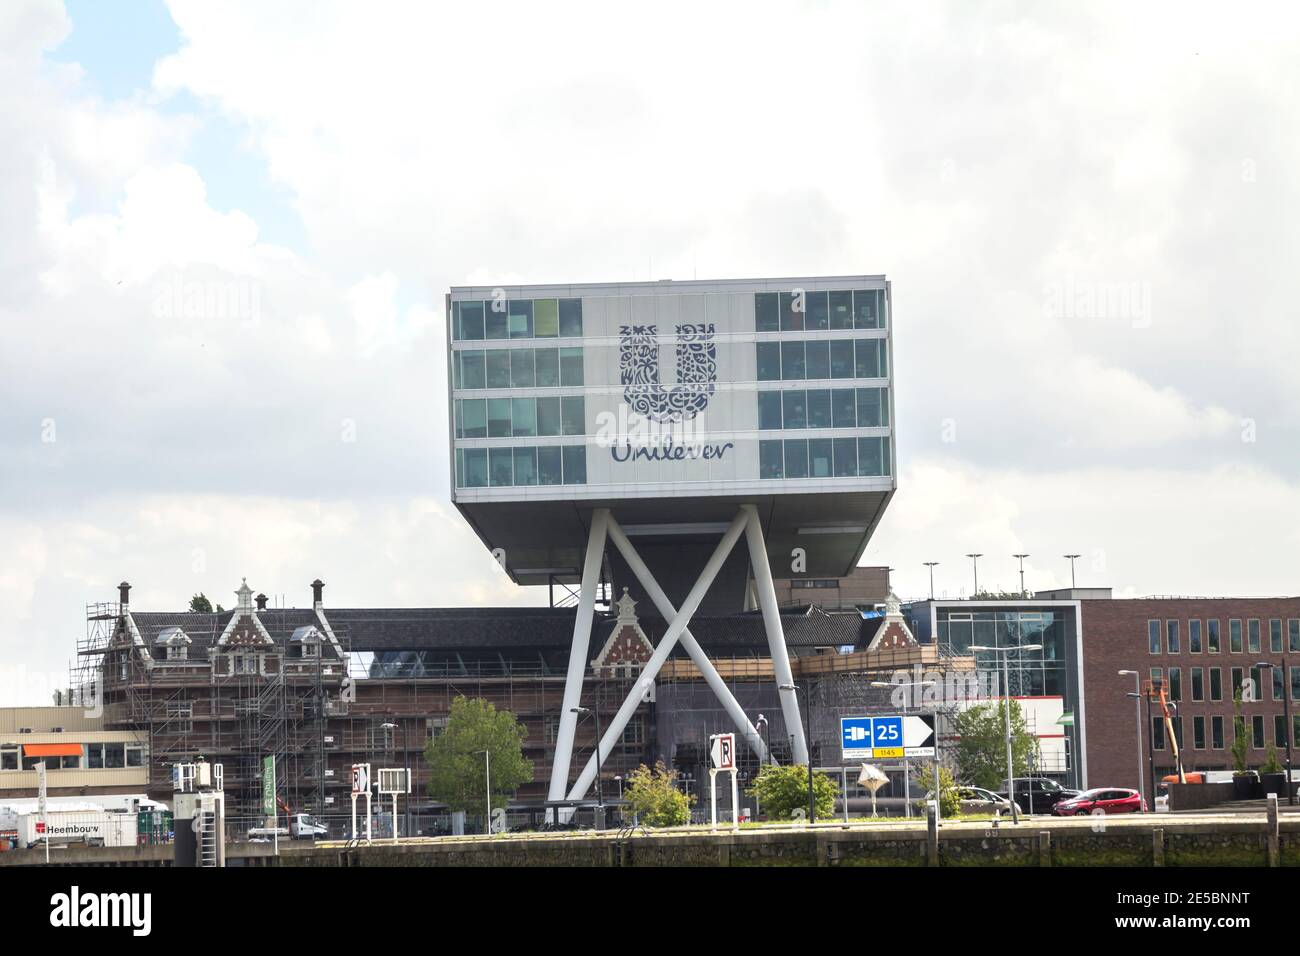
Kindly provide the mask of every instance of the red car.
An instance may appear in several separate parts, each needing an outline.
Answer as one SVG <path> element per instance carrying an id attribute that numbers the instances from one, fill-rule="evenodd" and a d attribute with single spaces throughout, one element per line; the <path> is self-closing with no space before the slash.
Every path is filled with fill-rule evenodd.
<path id="1" fill-rule="evenodd" d="M 1099 788 L 1086 791 L 1078 795 L 1059 802 L 1053 808 L 1052 813 L 1063 816 L 1129 813 L 1145 812 L 1147 808 L 1143 797 L 1136 790 L 1112 788 Z"/>

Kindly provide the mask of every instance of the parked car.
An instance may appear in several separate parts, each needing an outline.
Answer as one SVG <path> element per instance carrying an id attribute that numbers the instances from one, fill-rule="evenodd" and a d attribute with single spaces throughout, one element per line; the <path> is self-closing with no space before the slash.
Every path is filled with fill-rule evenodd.
<path id="1" fill-rule="evenodd" d="M 962 814 L 990 814 L 1010 811 L 1010 801 L 1005 797 L 983 788 L 966 786 L 958 787 L 960 802 L 960 806 Z"/>
<path id="2" fill-rule="evenodd" d="M 1058 802 L 1051 811 L 1058 816 L 1085 815 L 1093 815 L 1146 812 L 1146 802 L 1136 790 L 1115 788 L 1095 788 Z"/>
<path id="3" fill-rule="evenodd" d="M 1021 811 L 1033 813 L 1050 813 L 1058 802 L 1078 795 L 1079 791 L 1063 788 L 1049 777 L 1037 777 L 1015 778 L 1014 783 L 1014 799 Z M 1005 798 L 1009 795 L 1005 792 L 999 792 L 998 796 Z"/>

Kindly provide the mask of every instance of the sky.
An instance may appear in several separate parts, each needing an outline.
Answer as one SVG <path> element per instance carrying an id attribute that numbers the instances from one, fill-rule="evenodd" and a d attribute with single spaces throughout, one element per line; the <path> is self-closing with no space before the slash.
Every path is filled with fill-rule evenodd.
<path id="1" fill-rule="evenodd" d="M 130 580 L 135 607 L 181 609 L 198 590 L 229 606 L 241 579 L 292 607 L 310 603 L 309 581 L 322 577 L 327 607 L 546 603 L 545 589 L 514 588 L 448 502 L 442 296 L 451 284 L 884 273 L 893 281 L 898 491 L 862 563 L 890 566 L 901 597 L 924 596 L 930 559 L 940 595 L 968 591 L 974 551 L 983 587 L 1014 589 L 1019 551 L 1030 590 L 1068 585 L 1073 552 L 1079 586 L 1113 586 L 1116 596 L 1296 594 L 1300 524 L 1300 323 L 1296 322 L 1300 146 L 1300 14 L 1290 5 L 1141 4 L 900 3 L 524 4 L 7 0 L 0 16 L 0 705 L 43 703 L 65 682 L 90 602 L 115 600 L 117 581 Z"/>

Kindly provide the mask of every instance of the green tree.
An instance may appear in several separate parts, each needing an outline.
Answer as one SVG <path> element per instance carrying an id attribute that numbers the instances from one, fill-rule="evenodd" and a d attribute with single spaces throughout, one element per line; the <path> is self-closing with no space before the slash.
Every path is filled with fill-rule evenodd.
<path id="1" fill-rule="evenodd" d="M 792 812 L 798 807 L 807 810 L 809 802 L 808 789 L 808 766 L 792 765 L 780 766 L 764 765 L 747 792 L 758 799 L 762 809 L 770 819 L 789 820 Z M 839 787 L 824 773 L 814 772 L 813 788 L 817 819 L 830 818 L 834 813 L 834 806 Z"/>
<path id="2" fill-rule="evenodd" d="M 1248 758 L 1248 741 L 1245 721 L 1242 712 L 1242 697 L 1240 689 L 1234 691 L 1234 711 L 1235 715 L 1233 720 L 1234 738 L 1231 748 L 1234 765 L 1234 771 L 1236 775 L 1245 775 L 1249 773 Z"/>
<path id="3" fill-rule="evenodd" d="M 681 826 L 690 822 L 690 807 L 695 800 L 676 788 L 677 771 L 668 769 L 661 759 L 652 769 L 643 764 L 626 777 L 624 797 L 640 823 L 653 827 Z"/>
<path id="4" fill-rule="evenodd" d="M 939 770 L 940 790 L 940 812 L 943 817 L 952 817 L 960 814 L 960 797 L 952 771 L 948 768 L 941 766 Z M 925 794 L 933 791 L 933 765 L 925 767 L 917 776 L 916 783 Z M 920 805 L 924 810 L 924 801 Z"/>
<path id="5" fill-rule="evenodd" d="M 213 613 L 213 608 L 211 603 L 204 593 L 200 592 L 192 596 L 189 603 L 189 611 L 197 613 Z"/>
<path id="6" fill-rule="evenodd" d="M 997 791 L 1006 787 L 1006 700 L 994 703 L 978 705 L 958 713 L 954 718 L 954 735 L 958 738 L 955 753 L 958 777 L 967 784 Z M 1010 706 L 1013 775 L 1022 777 L 1029 772 L 1032 756 L 1038 764 L 1038 739 L 1031 733 L 1019 704 L 1011 699 Z"/>
<path id="7" fill-rule="evenodd" d="M 510 711 L 498 711 L 490 701 L 461 697 L 453 700 L 445 731 L 428 744 L 424 757 L 430 769 L 428 791 L 433 800 L 447 804 L 454 811 L 483 812 L 487 801 L 484 750 L 490 753 L 491 800 L 493 808 L 506 806 L 508 795 L 533 779 L 533 764 L 523 757 L 522 746 L 527 731 Z"/>

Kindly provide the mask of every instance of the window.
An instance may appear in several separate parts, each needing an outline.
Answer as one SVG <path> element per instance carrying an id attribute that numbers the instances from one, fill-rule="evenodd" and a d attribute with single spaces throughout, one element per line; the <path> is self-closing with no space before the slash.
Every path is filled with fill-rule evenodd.
<path id="1" fill-rule="evenodd" d="M 559 299 L 559 328 L 561 337 L 583 337 L 583 325 L 582 302 L 580 298 Z"/>
<path id="2" fill-rule="evenodd" d="M 534 437 L 537 433 L 537 415 L 536 400 L 532 398 L 515 398 L 511 400 L 511 435 L 518 437 Z"/>
<path id="3" fill-rule="evenodd" d="M 855 344 L 855 375 L 859 378 L 880 378 L 887 376 L 885 342 L 881 339 L 856 339 Z"/>
<path id="4" fill-rule="evenodd" d="M 787 341 L 780 343 L 781 349 L 781 372 L 783 380 L 804 380 L 807 376 L 806 349 L 804 341 Z"/>
<path id="5" fill-rule="evenodd" d="M 1220 653 L 1221 649 L 1220 636 L 1220 627 L 1218 619 L 1211 619 L 1207 621 L 1207 648 L 1209 653 Z"/>
<path id="6" fill-rule="evenodd" d="M 1271 699 L 1275 701 L 1283 700 L 1284 689 L 1284 685 L 1286 678 L 1282 667 L 1279 665 L 1269 668 L 1271 679 Z"/>
<path id="7" fill-rule="evenodd" d="M 1149 653 L 1154 655 L 1161 653 L 1161 625 L 1159 620 L 1148 620 L 1148 629 Z"/>
<path id="8" fill-rule="evenodd" d="M 426 739 L 431 741 L 439 738 L 447 729 L 449 718 L 445 716 L 431 717 L 426 720 Z"/>
<path id="9" fill-rule="evenodd" d="M 467 301 L 453 304 L 454 310 L 458 305 L 459 321 L 457 328 L 456 338 L 464 340 L 482 340 L 484 336 L 484 303 L 480 301 Z"/>
<path id="10" fill-rule="evenodd" d="M 777 292 L 755 293 L 755 329 L 759 332 L 774 332 L 780 329 L 779 309 Z"/>
<path id="11" fill-rule="evenodd" d="M 519 486 L 529 486 L 537 484 L 537 457 L 535 448 L 513 448 L 513 469 L 514 485 Z"/>
<path id="12" fill-rule="evenodd" d="M 782 442 L 774 440 L 772 441 L 760 441 L 759 446 L 760 457 L 759 466 L 760 479 L 778 479 L 783 477 L 783 468 L 782 459 L 783 455 Z"/>
<path id="13" fill-rule="evenodd" d="M 499 299 L 493 299 L 488 303 L 485 314 L 485 337 L 490 340 L 508 338 L 507 302 Z"/>
<path id="14" fill-rule="evenodd" d="M 1288 646 L 1290 652 L 1300 653 L 1300 619 L 1288 619 Z"/>
<path id="15" fill-rule="evenodd" d="M 487 422 L 486 401 L 482 399 L 468 399 L 459 403 L 461 408 L 461 437 L 468 438 L 487 438 Z"/>
<path id="16" fill-rule="evenodd" d="M 1221 674 L 1221 668 L 1215 667 L 1209 669 L 1210 701 L 1221 701 L 1223 697 Z"/>
<path id="17" fill-rule="evenodd" d="M 1165 727 L 1163 718 L 1153 716 L 1151 720 L 1152 732 L 1151 738 L 1153 750 L 1165 750 Z"/>
<path id="18" fill-rule="evenodd" d="M 1202 653 L 1202 622 L 1198 619 L 1189 620 L 1188 636 L 1189 642 L 1189 652 L 1195 654 Z"/>
<path id="19" fill-rule="evenodd" d="M 575 387 L 584 385 L 583 356 L 583 350 L 579 348 L 561 348 L 559 352 L 560 376 L 560 384 L 564 387 Z"/>
<path id="20" fill-rule="evenodd" d="M 537 448 L 538 468 L 538 485 L 557 485 L 562 484 L 562 477 L 561 448 L 557 446 L 546 446 Z"/>
<path id="21" fill-rule="evenodd" d="M 561 399 L 561 410 L 563 433 L 567 435 L 584 435 L 586 430 L 585 415 L 585 400 L 583 396 L 566 396 Z"/>
<path id="22" fill-rule="evenodd" d="M 834 476 L 839 477 L 853 477 L 857 475 L 857 461 L 856 440 L 851 437 L 846 438 L 837 438 L 833 440 L 833 454 Z"/>
<path id="23" fill-rule="evenodd" d="M 817 478 L 830 477 L 832 473 L 832 442 L 828 439 L 810 439 L 809 444 L 809 465 L 810 477 Z"/>
<path id="24" fill-rule="evenodd" d="M 542 436 L 559 436 L 562 432 L 561 405 L 559 397 L 536 398 L 536 407 L 537 435 Z"/>
<path id="25" fill-rule="evenodd" d="M 558 349 L 534 349 L 535 363 L 535 383 L 537 387 L 558 387 L 560 383 Z"/>
<path id="26" fill-rule="evenodd" d="M 1176 702 L 1182 700 L 1181 675 L 1181 667 L 1171 666 L 1168 671 L 1169 689 L 1169 699 Z"/>
<path id="27" fill-rule="evenodd" d="M 857 421 L 854 389 L 834 389 L 831 393 L 832 426 L 836 428 L 851 428 L 856 427 Z M 856 452 L 854 457 L 856 462 Z"/>
<path id="28" fill-rule="evenodd" d="M 884 437 L 877 438 L 858 438 L 859 476 L 888 476 L 890 472 L 890 452 L 889 439 Z"/>
<path id="29" fill-rule="evenodd" d="M 1239 667 L 1235 667 L 1230 669 L 1230 679 L 1233 696 L 1242 691 L 1243 675 L 1243 669 Z"/>
<path id="30" fill-rule="evenodd" d="M 137 768 L 145 765 L 143 745 L 135 744 L 127 744 L 125 747 L 125 758 L 126 766 Z"/>
<path id="31" fill-rule="evenodd" d="M 1211 733 L 1212 749 L 1219 750 L 1224 750 L 1224 718 L 1221 716 L 1211 716 Z"/>
<path id="32" fill-rule="evenodd" d="M 1271 619 L 1269 622 L 1269 637 L 1270 651 L 1273 653 L 1281 653 L 1283 648 L 1282 633 L 1282 623 L 1281 619 Z"/>
<path id="33" fill-rule="evenodd" d="M 507 448 L 488 448 L 489 458 L 489 481 L 491 486 L 496 487 L 511 486 L 513 482 L 513 460 L 512 449 Z"/>
<path id="34" fill-rule="evenodd" d="M 535 349 L 515 349 L 510 351 L 510 374 L 511 388 L 530 388 L 535 386 Z"/>
<path id="35" fill-rule="evenodd" d="M 486 352 L 486 388 L 509 388 L 511 372 L 511 354 L 509 350 L 503 349 L 493 349 Z"/>
<path id="36" fill-rule="evenodd" d="M 855 291 L 853 295 L 854 305 L 854 328 L 859 329 L 878 329 L 884 327 L 882 320 L 881 307 L 883 300 L 883 290 L 867 290 L 863 291 Z"/>
<path id="37" fill-rule="evenodd" d="M 1265 723 L 1263 715 L 1253 715 L 1251 719 L 1252 729 L 1252 745 L 1254 749 L 1262 749 L 1266 746 L 1265 731 Z"/>
<path id="38" fill-rule="evenodd" d="M 823 389 L 809 389 L 807 395 L 808 428 L 831 428 L 831 400 L 830 391 Z"/>
<path id="39" fill-rule="evenodd" d="M 533 338 L 533 304 L 531 300 L 511 300 L 508 305 L 508 318 L 509 338 Z"/>
<path id="40" fill-rule="evenodd" d="M 808 441 L 804 439 L 792 439 L 784 442 L 785 478 L 796 479 L 809 477 L 808 462 Z"/>
<path id="41" fill-rule="evenodd" d="M 1285 715 L 1279 714 L 1274 716 L 1274 743 L 1280 747 L 1285 747 L 1287 743 L 1286 720 Z"/>
<path id="42" fill-rule="evenodd" d="M 854 378 L 855 373 L 855 349 L 854 340 L 849 339 L 833 340 L 829 343 L 830 351 L 830 377 L 838 379 Z"/>
<path id="43" fill-rule="evenodd" d="M 1300 667 L 1294 666 L 1290 666 L 1289 670 L 1290 688 L 1291 700 L 1300 700 Z"/>
<path id="44" fill-rule="evenodd" d="M 558 301 L 554 299 L 534 300 L 533 306 L 534 318 L 534 336 L 538 338 L 553 338 L 559 335 Z"/>
<path id="45" fill-rule="evenodd" d="M 460 387 L 464 389 L 481 389 L 486 386 L 485 369 L 485 354 L 483 350 L 467 350 L 456 353 L 459 357 L 460 377 Z"/>
<path id="46" fill-rule="evenodd" d="M 785 429 L 799 429 L 807 427 L 807 404 L 806 393 L 801 389 L 782 392 L 783 412 L 783 423 Z"/>
<path id="47" fill-rule="evenodd" d="M 1199 667 L 1195 667 L 1190 669 L 1191 689 L 1191 700 L 1194 702 L 1199 702 L 1204 700 L 1204 690 L 1203 669 Z"/>
<path id="48" fill-rule="evenodd" d="M 762 430 L 780 429 L 782 425 L 782 397 L 779 391 L 763 391 L 758 393 L 758 427 Z"/>
<path id="49" fill-rule="evenodd" d="M 853 328 L 853 293 L 849 291 L 831 291 L 828 296 L 830 317 L 830 329 L 835 330 L 847 330 Z"/>
<path id="50" fill-rule="evenodd" d="M 1179 628 L 1179 622 L 1176 620 L 1168 620 L 1166 623 L 1167 641 L 1167 649 L 1169 654 L 1177 654 L 1181 652 L 1181 644 Z"/>
<path id="51" fill-rule="evenodd" d="M 827 340 L 804 342 L 806 379 L 824 380 L 831 377 L 830 352 L 830 344 Z"/>
<path id="52" fill-rule="evenodd" d="M 856 390 L 858 427 L 883 427 L 888 425 L 887 390 L 879 388 L 862 388 Z"/>
<path id="53" fill-rule="evenodd" d="M 779 294 L 780 314 L 780 331 L 802 331 L 804 327 L 804 301 L 802 297 L 796 297 L 793 293 L 783 292 Z"/>
<path id="54" fill-rule="evenodd" d="M 806 325 L 807 329 L 820 331 L 829 330 L 829 314 L 827 293 L 823 291 L 805 292 L 805 309 L 807 320 Z"/>
<path id="55" fill-rule="evenodd" d="M 1259 619 L 1248 619 L 1248 641 L 1247 645 L 1249 653 L 1258 653 L 1261 649 L 1261 629 Z"/>
<path id="56" fill-rule="evenodd" d="M 166 729 L 176 733 L 192 733 L 192 702 L 172 702 L 166 703 L 166 716 L 167 720 Z M 237 655 L 237 660 L 245 656 Z M 113 764 L 106 764 L 107 767 Z"/>
<path id="57" fill-rule="evenodd" d="M 1200 750 L 1205 749 L 1205 718 L 1202 716 L 1193 716 L 1193 732 L 1194 736 L 1193 743 L 1193 748 Z"/>
<path id="58" fill-rule="evenodd" d="M 13 770 L 15 771 L 19 769 L 19 747 L 15 745 L 0 746 L 0 771 Z"/>
<path id="59" fill-rule="evenodd" d="M 511 398 L 494 398 L 487 400 L 488 432 L 488 437 L 511 437 Z"/>
<path id="60" fill-rule="evenodd" d="M 1230 653 L 1241 653 L 1243 649 L 1242 642 L 1242 623 L 1240 619 L 1230 619 Z"/>
<path id="61" fill-rule="evenodd" d="M 637 717 L 629 721 L 623 732 L 621 741 L 624 746 L 635 746 L 644 744 L 645 740 L 645 730 L 644 719 Z"/>
<path id="62" fill-rule="evenodd" d="M 563 446 L 563 475 L 565 484 L 586 484 L 586 461 L 585 446 Z"/>
<path id="63" fill-rule="evenodd" d="M 775 342 L 760 342 L 756 344 L 757 362 L 757 381 L 773 381 L 781 379 L 781 343 Z"/>

